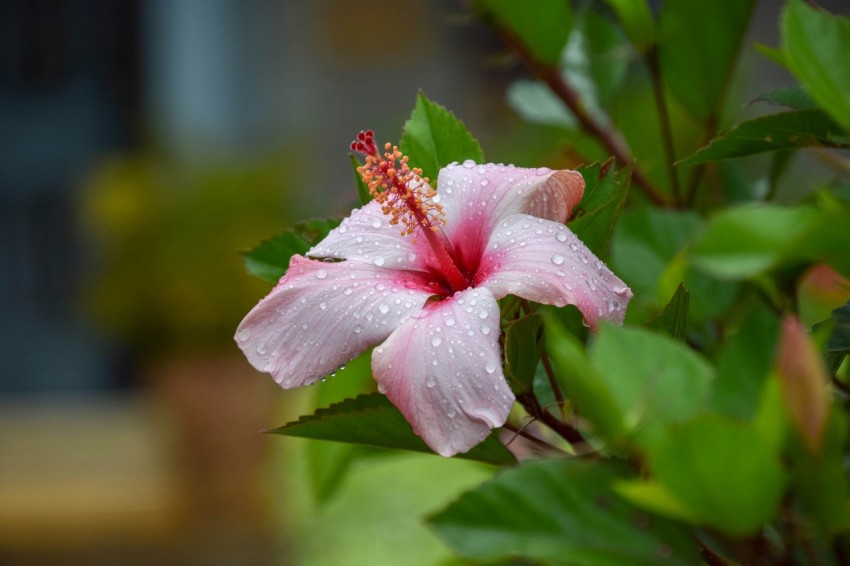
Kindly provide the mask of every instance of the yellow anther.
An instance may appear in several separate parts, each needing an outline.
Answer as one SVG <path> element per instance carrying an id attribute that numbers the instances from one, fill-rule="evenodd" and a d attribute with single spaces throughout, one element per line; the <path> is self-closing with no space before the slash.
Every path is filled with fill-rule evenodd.
<path id="1" fill-rule="evenodd" d="M 408 167 L 408 157 L 403 155 L 397 147 L 388 143 L 384 145 L 385 152 L 381 156 L 376 149 L 372 154 L 367 154 L 365 164 L 358 168 L 358 172 L 374 198 L 381 206 L 383 212 L 390 217 L 390 224 L 404 223 L 403 235 L 411 235 L 420 227 L 435 230 L 441 225 L 445 224 L 445 217 L 441 205 L 433 200 L 438 193 L 430 187 L 428 178 L 423 178 L 421 169 Z"/>

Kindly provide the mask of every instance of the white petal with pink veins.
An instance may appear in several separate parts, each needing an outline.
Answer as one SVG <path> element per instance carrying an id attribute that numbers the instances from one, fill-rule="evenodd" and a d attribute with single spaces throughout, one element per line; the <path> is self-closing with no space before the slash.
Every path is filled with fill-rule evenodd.
<path id="1" fill-rule="evenodd" d="M 380 268 L 426 270 L 425 266 L 433 263 L 433 253 L 424 238 L 401 237 L 403 226 L 390 224 L 390 217 L 383 213 L 379 204 L 373 201 L 355 210 L 336 228 L 330 232 L 328 236 L 307 252 L 307 257 L 343 259 L 370 264 Z"/>
<path id="2" fill-rule="evenodd" d="M 438 192 L 446 217 L 445 233 L 457 249 L 461 249 L 466 263 L 483 249 L 491 232 L 499 222 L 513 214 L 524 213 L 564 223 L 573 209 L 581 200 L 584 189 L 584 179 L 578 172 L 567 170 L 554 171 L 547 168 L 531 169 L 499 164 L 476 164 L 470 160 L 461 164 L 451 165 L 441 170 L 438 179 Z"/>
<path id="3" fill-rule="evenodd" d="M 422 278 L 416 273 L 395 271 L 353 262 L 324 262 L 293 255 L 288 271 L 278 284 L 243 320 L 237 329 L 236 342 L 256 369 L 270 373 L 285 389 L 310 384 L 327 375 L 368 348 L 381 342 L 413 313 L 421 309 L 431 294 Z"/>
<path id="4" fill-rule="evenodd" d="M 372 369 L 380 390 L 396 405 L 417 433 L 435 451 L 444 456 L 465 452 L 486 438 L 492 428 L 501 426 L 507 419 L 514 397 L 504 378 L 499 347 L 499 308 L 492 294 L 487 289 L 468 289 L 442 301 L 428 304 L 423 310 L 407 320 L 382 344 L 373 350 Z"/>
<path id="5" fill-rule="evenodd" d="M 600 318 L 622 323 L 627 305 L 632 296 L 631 290 L 617 277 L 563 224 L 521 214 L 512 216 L 501 222 L 492 235 L 484 253 L 476 282 L 476 286 L 486 286 L 498 299 L 510 293 L 536 302 L 561 306 L 572 304 L 577 306 L 590 326 L 594 327 Z"/>

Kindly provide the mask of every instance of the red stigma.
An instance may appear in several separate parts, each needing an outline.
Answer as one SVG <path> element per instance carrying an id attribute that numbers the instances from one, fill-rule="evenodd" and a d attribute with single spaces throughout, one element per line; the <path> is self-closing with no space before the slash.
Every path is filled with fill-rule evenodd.
<path id="1" fill-rule="evenodd" d="M 365 156 L 378 156 L 378 149 L 374 141 L 374 133 L 371 129 L 366 131 L 360 131 L 354 141 L 350 145 L 351 150 L 362 154 Z"/>

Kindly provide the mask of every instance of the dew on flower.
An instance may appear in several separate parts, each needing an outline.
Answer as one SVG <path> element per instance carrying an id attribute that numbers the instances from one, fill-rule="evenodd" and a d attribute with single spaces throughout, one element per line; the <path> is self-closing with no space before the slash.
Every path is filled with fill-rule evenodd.
<path id="1" fill-rule="evenodd" d="M 559 254 L 556 254 L 551 257 L 552 264 L 553 263 L 556 265 L 561 265 L 565 262 L 565 258 L 564 256 Z"/>
<path id="2" fill-rule="evenodd" d="M 327 278 L 328 274 L 325 270 L 319 270 L 315 273 L 315 277 L 318 279 L 323 279 Z"/>

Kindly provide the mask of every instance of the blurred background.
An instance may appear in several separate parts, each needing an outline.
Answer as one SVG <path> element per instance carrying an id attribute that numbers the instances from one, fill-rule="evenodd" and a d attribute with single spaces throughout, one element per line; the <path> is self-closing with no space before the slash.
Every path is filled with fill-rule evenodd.
<path id="1" fill-rule="evenodd" d="M 203 0 L 3 0 L 0 4 L 0 563 L 293 563 L 298 514 L 294 507 L 300 485 L 288 489 L 283 476 L 294 473 L 283 440 L 258 433 L 294 417 L 299 400 L 250 368 L 231 339 L 238 322 L 269 288 L 245 274 L 239 253 L 301 218 L 344 214 L 356 200 L 347 144 L 360 129 L 374 129 L 381 140 L 396 141 L 420 89 L 457 112 L 482 139 L 508 118 L 496 83 L 508 79 L 482 63 L 498 48 L 488 31 L 464 18 L 465 8 L 452 0 L 271 1 Z"/>
<path id="2" fill-rule="evenodd" d="M 507 86 L 524 73 L 461 0 L 178 0 L 1 0 L 0 5 L 0 564 L 131 563 L 354 564 L 357 547 L 368 565 L 394 547 L 413 556 L 404 564 L 435 563 L 448 554 L 424 532 L 408 537 L 400 526 L 391 535 L 371 517 L 393 517 L 394 509 L 408 521 L 487 474 L 474 466 L 419 455 L 384 461 L 348 480 L 349 501 L 312 511 L 298 467 L 298 442 L 258 434 L 299 414 L 300 393 L 285 393 L 249 367 L 231 340 L 237 323 L 269 288 L 245 275 L 238 253 L 301 218 L 344 214 L 356 200 L 347 144 L 360 129 L 375 129 L 378 140 L 397 141 L 419 88 L 462 118 L 493 161 L 555 166 L 566 164 L 563 129 L 522 122 L 506 100 Z M 754 65 L 755 53 L 745 46 L 739 88 L 751 93 L 792 82 L 777 65 Z M 749 41 L 776 45 L 779 2 L 760 2 Z M 419 488 L 436 476 L 445 478 L 438 495 Z"/>

